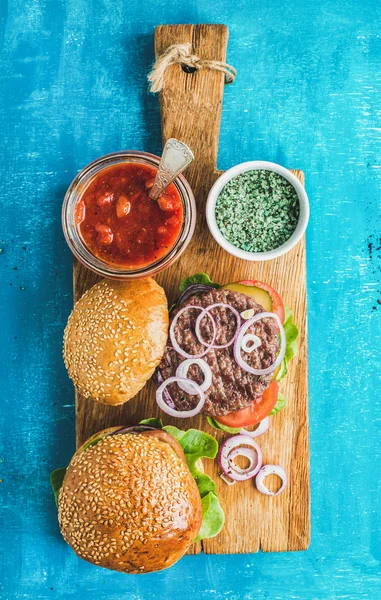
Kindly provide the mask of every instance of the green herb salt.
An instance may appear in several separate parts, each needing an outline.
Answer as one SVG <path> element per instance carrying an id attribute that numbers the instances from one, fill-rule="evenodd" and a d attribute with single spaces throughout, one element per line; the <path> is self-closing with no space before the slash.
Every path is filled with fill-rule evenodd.
<path id="1" fill-rule="evenodd" d="M 229 181 L 223 189 L 216 202 L 216 222 L 223 236 L 236 247 L 251 252 L 263 252 L 275 249 L 288 240 L 296 228 L 299 216 L 299 203 L 297 194 L 293 186 L 282 176 L 274 172 L 266 170 L 252 170 L 241 174 Z"/>

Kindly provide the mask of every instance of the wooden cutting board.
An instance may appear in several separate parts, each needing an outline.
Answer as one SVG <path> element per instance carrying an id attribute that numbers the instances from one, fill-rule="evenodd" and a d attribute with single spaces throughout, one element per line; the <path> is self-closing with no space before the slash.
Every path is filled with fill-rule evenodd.
<path id="1" fill-rule="evenodd" d="M 310 529 L 309 449 L 308 434 L 307 346 L 305 243 L 304 239 L 287 255 L 272 261 L 260 263 L 247 262 L 229 255 L 217 245 L 208 230 L 205 217 L 205 204 L 208 192 L 220 173 L 217 169 L 217 156 L 224 83 L 224 75 L 210 69 L 187 75 L 179 65 L 172 65 L 165 73 L 165 89 L 160 95 L 163 142 L 172 136 L 189 144 L 196 158 L 185 174 L 194 192 L 197 205 L 197 226 L 191 244 L 175 265 L 157 276 L 157 280 L 165 289 L 170 304 L 179 295 L 178 286 L 182 278 L 198 272 L 207 272 L 214 281 L 224 283 L 247 279 L 257 279 L 268 283 L 277 289 L 288 306 L 292 308 L 301 333 L 299 355 L 292 361 L 288 376 L 280 386 L 288 400 L 288 406 L 271 420 L 271 428 L 260 440 L 265 463 L 275 463 L 284 466 L 289 475 L 289 485 L 281 496 L 273 498 L 260 495 L 250 481 L 228 487 L 219 477 L 217 461 L 204 461 L 205 470 L 216 481 L 220 500 L 226 515 L 226 523 L 222 532 L 215 538 L 193 545 L 191 553 L 202 551 L 213 554 L 269 551 L 305 550 L 309 545 Z M 149 382 L 137 396 L 125 405 L 117 407 L 105 406 L 76 395 L 76 421 L 77 445 L 82 444 L 90 435 L 109 426 L 136 423 L 143 418 L 163 415 L 156 406 L 153 383 Z M 155 51 L 158 56 L 172 44 L 191 42 L 193 53 L 204 59 L 226 60 L 228 29 L 223 25 L 174 25 L 158 27 L 155 32 Z M 74 268 L 74 293 L 76 301 L 99 278 L 76 262 Z M 164 415 L 165 424 L 172 423 L 184 429 L 191 427 L 201 428 L 222 440 L 225 436 L 210 428 L 203 416 L 181 422 L 172 420 Z M 302 171 L 293 171 L 300 181 L 305 182 Z"/>

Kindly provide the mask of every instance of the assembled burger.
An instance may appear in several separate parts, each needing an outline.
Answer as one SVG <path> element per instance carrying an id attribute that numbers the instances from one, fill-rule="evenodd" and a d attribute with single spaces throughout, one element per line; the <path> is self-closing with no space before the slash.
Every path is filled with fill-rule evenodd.
<path id="1" fill-rule="evenodd" d="M 96 565 L 128 573 L 144 573 L 166 569 L 180 559 L 194 541 L 215 535 L 223 527 L 224 517 L 216 495 L 214 482 L 199 470 L 199 460 L 203 457 L 215 458 L 219 444 L 210 436 L 197 430 L 181 431 L 174 427 L 169 428 L 173 435 L 164 429 L 159 419 L 156 427 L 145 425 L 107 429 L 90 438 L 75 454 L 67 469 L 60 469 L 52 473 L 51 482 L 57 499 L 59 524 L 64 538 L 78 556 Z"/>

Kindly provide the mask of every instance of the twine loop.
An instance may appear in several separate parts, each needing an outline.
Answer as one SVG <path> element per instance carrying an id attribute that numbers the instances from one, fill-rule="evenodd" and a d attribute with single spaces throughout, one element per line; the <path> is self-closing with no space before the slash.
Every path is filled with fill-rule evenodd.
<path id="1" fill-rule="evenodd" d="M 207 68 L 218 71 L 223 72 L 225 76 L 225 84 L 230 84 L 234 82 L 236 77 L 236 69 L 232 66 L 223 62 L 214 60 L 202 59 L 191 53 L 191 43 L 185 43 L 183 44 L 176 44 L 169 46 L 165 52 L 157 58 L 148 77 L 150 84 L 150 91 L 155 93 L 161 91 L 164 85 L 164 75 L 167 67 L 173 64 L 181 64 L 181 66 L 186 68 L 186 72 L 190 73 L 205 68 Z"/>

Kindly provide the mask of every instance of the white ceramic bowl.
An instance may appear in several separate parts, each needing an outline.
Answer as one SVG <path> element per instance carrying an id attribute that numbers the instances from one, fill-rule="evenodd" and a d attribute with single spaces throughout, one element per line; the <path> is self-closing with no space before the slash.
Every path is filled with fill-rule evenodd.
<path id="1" fill-rule="evenodd" d="M 305 231 L 308 223 L 310 210 L 308 198 L 305 189 L 298 179 L 287 169 L 275 163 L 263 161 L 249 161 L 235 166 L 223 173 L 217 180 L 211 189 L 208 196 L 206 208 L 206 217 L 209 229 L 217 243 L 229 253 L 239 258 L 252 261 L 262 261 L 274 259 L 286 253 L 298 243 Z M 282 176 L 289 181 L 296 191 L 299 201 L 299 219 L 296 227 L 292 235 L 287 241 L 277 248 L 270 251 L 262 252 L 252 252 L 243 250 L 230 243 L 222 234 L 217 225 L 215 214 L 215 210 L 217 199 L 225 185 L 232 179 L 238 175 L 251 170 L 266 170 L 275 172 Z"/>

